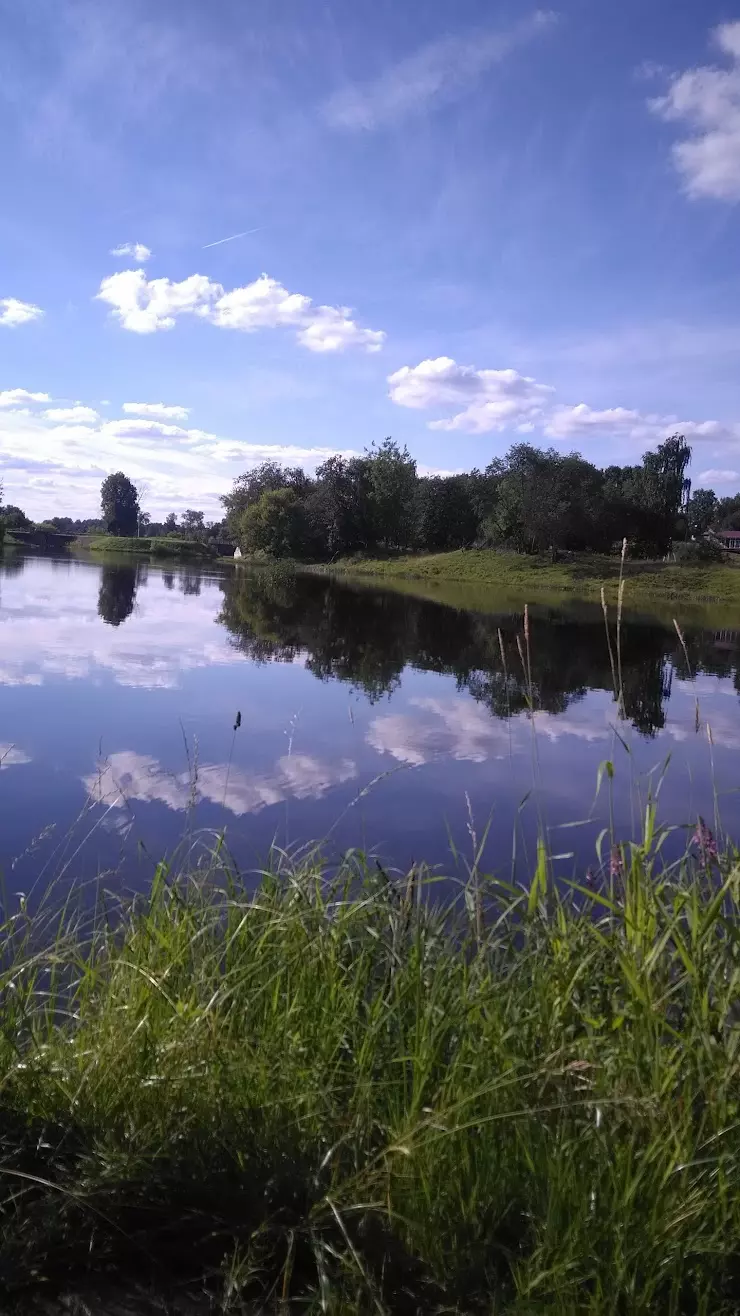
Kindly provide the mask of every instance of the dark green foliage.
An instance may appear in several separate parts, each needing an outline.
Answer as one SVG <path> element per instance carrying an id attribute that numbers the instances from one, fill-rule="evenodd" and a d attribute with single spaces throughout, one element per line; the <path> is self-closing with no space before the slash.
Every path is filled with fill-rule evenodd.
<path id="1" fill-rule="evenodd" d="M 578 454 L 539 449 L 527 443 L 515 444 L 504 459 L 494 459 L 483 472 L 420 478 L 409 452 L 388 438 L 356 458 L 333 457 L 318 469 L 312 481 L 301 471 L 267 463 L 238 478 L 231 493 L 222 499 L 227 515 L 224 529 L 247 552 L 329 561 L 356 554 L 392 554 L 409 550 L 443 552 L 483 545 L 507 547 L 525 553 L 572 551 L 612 552 L 627 537 L 633 557 L 665 557 L 675 538 L 681 539 L 711 517 L 713 493 L 700 490 L 688 503 L 689 481 L 684 477 L 691 451 L 682 436 L 674 436 L 644 455 L 641 466 L 598 468 Z M 290 495 L 274 501 L 275 493 Z"/>
<path id="2" fill-rule="evenodd" d="M 101 488 L 101 509 L 106 530 L 112 535 L 133 536 L 137 533 L 139 513 L 139 497 L 135 485 L 124 473 L 118 472 L 107 477 L 103 482 Z"/>
<path id="3" fill-rule="evenodd" d="M 688 565 L 719 563 L 725 561 L 725 550 L 719 541 L 708 538 L 702 538 L 677 545 L 675 551 L 676 560 L 679 564 Z"/>
<path id="4" fill-rule="evenodd" d="M 239 541 L 244 551 L 250 554 L 261 554 L 277 558 L 306 556 L 308 525 L 305 507 L 294 488 L 283 488 L 265 492 L 243 512 L 238 525 Z"/>
<path id="5" fill-rule="evenodd" d="M 305 494 L 310 483 L 303 471 L 299 468 L 284 468 L 273 462 L 266 462 L 236 479 L 231 493 L 224 496 L 221 500 L 226 510 L 226 521 L 234 534 L 238 534 L 241 525 L 244 512 L 258 501 L 264 493 L 277 491 L 283 489 L 292 489 L 299 494 Z"/>
<path id="6" fill-rule="evenodd" d="M 0 514 L 7 530 L 11 532 L 16 529 L 30 529 L 33 523 L 20 508 L 13 505 L 8 505 L 0 510 Z"/>
<path id="7" fill-rule="evenodd" d="M 204 521 L 204 512 L 193 509 L 186 509 L 182 516 L 181 523 L 181 530 L 186 537 L 193 539 L 200 539 L 205 538 L 206 529 Z"/>
<path id="8" fill-rule="evenodd" d="M 718 513 L 718 501 L 714 491 L 706 489 L 695 489 L 686 506 L 686 522 L 690 536 L 698 538 L 706 533 L 709 528 L 715 525 Z"/>
<path id="9" fill-rule="evenodd" d="M 367 456 L 370 502 L 370 517 L 376 544 L 388 550 L 406 548 L 412 543 L 414 498 L 417 481 L 416 464 L 405 447 L 401 450 L 391 438 L 387 438 L 379 445 L 373 445 Z"/>
<path id="10" fill-rule="evenodd" d="M 441 551 L 469 546 L 474 543 L 478 535 L 479 521 L 475 503 L 471 493 L 471 476 L 461 475 L 448 477 L 428 477 L 417 480 L 414 502 L 414 541 L 417 546 L 432 551 Z"/>
<path id="11" fill-rule="evenodd" d="M 717 528 L 740 530 L 740 494 L 719 500 L 717 505 L 716 520 Z"/>

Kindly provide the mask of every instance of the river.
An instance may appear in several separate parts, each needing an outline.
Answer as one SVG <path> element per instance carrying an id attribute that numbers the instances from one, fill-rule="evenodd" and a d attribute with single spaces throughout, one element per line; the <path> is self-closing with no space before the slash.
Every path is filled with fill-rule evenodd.
<path id="1" fill-rule="evenodd" d="M 478 845 L 489 870 L 523 878 L 531 867 L 537 834 L 544 830 L 558 874 L 583 876 L 611 814 L 621 837 L 636 837 L 648 795 L 659 791 L 660 820 L 674 828 L 665 853 L 678 853 L 700 814 L 735 838 L 740 832 L 738 785 L 740 620 L 695 611 L 681 622 L 685 651 L 668 609 L 625 616 L 618 652 L 612 623 L 610 656 L 600 607 L 571 604 L 531 605 L 527 649 L 521 602 L 476 596 L 475 607 L 448 587 L 444 602 L 312 575 L 254 571 L 232 565 L 155 567 L 139 562 L 101 562 L 6 554 L 0 561 L 0 861 L 7 888 L 26 891 L 103 872 L 111 883 L 144 885 L 162 854 L 199 857 L 222 831 L 237 864 L 250 871 L 264 863 L 272 843 L 289 850 L 320 840 L 332 860 L 349 845 L 371 852 L 384 865 L 402 869 L 421 860 L 461 876 Z M 621 664 L 622 704 L 614 699 Z"/>

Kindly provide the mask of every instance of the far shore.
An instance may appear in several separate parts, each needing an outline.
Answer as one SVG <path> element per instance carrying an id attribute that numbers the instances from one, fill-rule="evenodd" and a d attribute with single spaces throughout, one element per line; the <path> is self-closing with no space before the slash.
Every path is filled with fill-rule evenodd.
<path id="1" fill-rule="evenodd" d="M 545 594 L 566 594 L 585 599 L 600 599 L 602 588 L 608 601 L 616 601 L 622 565 L 619 557 L 593 554 L 567 554 L 555 563 L 547 556 L 470 549 L 443 553 L 377 558 L 342 559 L 320 569 L 348 576 L 370 578 L 379 582 L 420 581 L 426 584 L 456 582 L 534 597 Z M 711 602 L 740 604 L 740 557 L 733 559 L 729 557 L 721 564 L 682 565 L 661 561 L 625 560 L 623 567 L 623 577 L 631 600 L 677 600 L 694 603 Z"/>

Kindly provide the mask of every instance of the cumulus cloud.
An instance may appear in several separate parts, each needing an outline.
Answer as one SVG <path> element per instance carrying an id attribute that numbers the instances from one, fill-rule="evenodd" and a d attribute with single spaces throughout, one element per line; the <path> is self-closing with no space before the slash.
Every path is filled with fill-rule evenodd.
<path id="1" fill-rule="evenodd" d="M 546 30 L 555 19 L 552 13 L 538 10 L 508 31 L 478 29 L 462 35 L 448 36 L 425 45 L 388 69 L 377 78 L 362 85 L 351 86 L 332 95 L 323 107 L 324 118 L 332 127 L 347 131 L 370 130 L 394 123 L 408 116 L 422 112 L 435 103 L 456 99 L 470 89 L 477 78 L 519 46 Z"/>
<path id="2" fill-rule="evenodd" d="M 152 254 L 151 250 L 144 244 L 138 242 L 134 243 L 124 243 L 110 250 L 110 254 L 116 257 L 131 257 L 139 263 L 144 263 L 150 259 Z"/>
<path id="3" fill-rule="evenodd" d="M 99 416 L 95 409 L 79 404 L 69 407 L 52 407 L 44 411 L 44 417 L 50 421 L 82 424 L 93 424 L 99 420 Z"/>
<path id="4" fill-rule="evenodd" d="M 729 62 L 723 67 L 705 65 L 696 67 L 674 76 L 665 95 L 651 99 L 648 103 L 651 111 L 666 121 L 685 124 L 690 135 L 675 143 L 672 152 L 675 165 L 682 177 L 686 191 L 690 197 L 707 197 L 727 201 L 740 200 L 740 20 L 719 25 L 712 33 L 713 42 Z"/>
<path id="5" fill-rule="evenodd" d="M 701 421 L 683 420 L 674 415 L 662 415 L 618 407 L 599 410 L 581 403 L 571 407 L 563 406 L 554 409 L 547 421 L 544 432 L 549 437 L 563 440 L 577 438 L 615 437 L 648 443 L 660 441 L 671 433 L 680 432 L 689 440 L 713 440 L 717 442 L 732 442 L 740 439 L 740 425 L 723 423 L 712 420 Z"/>
<path id="6" fill-rule="evenodd" d="M 415 409 L 462 407 L 452 418 L 433 421 L 429 428 L 444 430 L 463 430 L 474 433 L 530 426 L 542 417 L 553 389 L 511 369 L 497 370 L 460 365 L 448 356 L 425 360 L 414 367 L 404 366 L 389 376 L 389 397 L 399 405 Z"/>
<path id="7" fill-rule="evenodd" d="M 28 403 L 47 403 L 52 400 L 49 394 L 38 392 L 31 392 L 25 389 L 19 388 L 0 391 L 0 407 L 5 408 L 23 406 Z"/>
<path id="8" fill-rule="evenodd" d="M 0 303 L 0 325 L 8 327 L 16 327 L 38 319 L 43 316 L 44 312 L 39 306 L 21 301 L 15 298 L 1 298 Z"/>
<path id="9" fill-rule="evenodd" d="M 736 483 L 740 482 L 740 472 L 733 469 L 710 468 L 700 472 L 697 476 L 695 482 L 698 488 L 703 484 L 712 484 Z"/>
<path id="10" fill-rule="evenodd" d="M 154 517 L 196 506 L 210 516 L 221 518 L 220 496 L 228 492 L 235 476 L 267 460 L 290 466 L 300 465 L 310 472 L 332 456 L 357 456 L 353 450 L 319 446 L 305 448 L 295 444 L 252 443 L 162 420 L 154 416 L 125 414 L 119 418 L 103 419 L 90 407 L 39 406 L 52 401 L 48 394 L 12 388 L 0 394 L 0 458 L 6 501 L 20 506 L 37 520 L 50 515 L 97 515 L 100 485 L 104 476 L 123 467 L 133 480 L 147 482 L 146 508 Z M 62 420 L 46 413 L 67 414 Z"/>
<path id="11" fill-rule="evenodd" d="M 169 405 L 162 403 L 145 403 L 127 402 L 123 404 L 122 409 L 125 414 L 162 420 L 187 420 L 189 413 L 189 408 L 176 405 Z"/>
<path id="12" fill-rule="evenodd" d="M 194 315 L 219 327 L 251 332 L 262 329 L 289 328 L 294 330 L 300 344 L 315 352 L 336 352 L 353 345 L 371 352 L 379 351 L 385 338 L 384 332 L 363 328 L 352 317 L 350 307 L 314 306 L 310 297 L 289 291 L 264 273 L 250 284 L 227 291 L 204 275 L 195 274 L 177 283 L 165 278 L 148 280 L 143 270 L 127 270 L 107 277 L 102 281 L 97 297 L 112 307 L 112 313 L 127 330 L 144 334 L 172 328 L 180 315 Z"/>
<path id="13" fill-rule="evenodd" d="M 480 434 L 505 430 L 528 434 L 538 428 L 548 437 L 556 440 L 614 438 L 646 444 L 658 442 L 670 434 L 680 431 L 690 440 L 734 444 L 740 441 L 740 424 L 710 420 L 696 421 L 620 407 L 595 409 L 585 403 L 569 406 L 554 402 L 554 388 L 511 369 L 483 369 L 459 364 L 448 356 L 421 361 L 417 366 L 403 366 L 388 377 L 390 399 L 396 404 L 413 409 L 447 409 L 453 412 L 452 416 L 428 422 L 430 429 Z"/>

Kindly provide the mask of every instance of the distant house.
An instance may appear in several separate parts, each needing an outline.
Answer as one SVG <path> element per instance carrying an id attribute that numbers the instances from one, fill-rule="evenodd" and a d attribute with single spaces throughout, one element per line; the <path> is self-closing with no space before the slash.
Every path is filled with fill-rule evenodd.
<path id="1" fill-rule="evenodd" d="M 713 537 L 720 540 L 725 548 L 729 551 L 740 551 L 740 530 L 719 530 L 713 532 Z"/>

